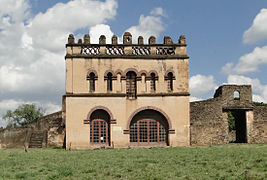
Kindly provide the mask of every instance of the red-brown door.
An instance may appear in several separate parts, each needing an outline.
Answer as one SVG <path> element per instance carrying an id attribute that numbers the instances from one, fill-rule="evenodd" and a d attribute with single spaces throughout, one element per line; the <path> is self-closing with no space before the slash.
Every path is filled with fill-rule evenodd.
<path id="1" fill-rule="evenodd" d="M 106 120 L 100 119 L 95 119 L 91 121 L 90 128 L 90 142 L 93 143 L 98 143 L 109 144 L 109 131 L 108 122 L 107 124 Z"/>
<path id="2" fill-rule="evenodd" d="M 141 119 L 131 124 L 130 129 L 130 142 L 134 144 L 141 145 L 166 145 L 167 143 L 167 129 L 164 125 L 164 124 L 157 120 L 151 119 Z"/>

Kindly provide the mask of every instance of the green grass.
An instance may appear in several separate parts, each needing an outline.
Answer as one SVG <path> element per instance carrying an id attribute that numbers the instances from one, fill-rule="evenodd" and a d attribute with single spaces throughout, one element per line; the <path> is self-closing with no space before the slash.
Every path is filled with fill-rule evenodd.
<path id="1" fill-rule="evenodd" d="M 107 149 L 79 151 L 67 151 L 63 149 L 29 149 L 27 154 L 23 149 L 12 149 L 0 150 L 0 179 L 106 179 L 186 179 L 252 179 L 267 179 L 267 145 L 229 144 L 231 145 L 186 147 L 168 148 L 136 149 Z"/>

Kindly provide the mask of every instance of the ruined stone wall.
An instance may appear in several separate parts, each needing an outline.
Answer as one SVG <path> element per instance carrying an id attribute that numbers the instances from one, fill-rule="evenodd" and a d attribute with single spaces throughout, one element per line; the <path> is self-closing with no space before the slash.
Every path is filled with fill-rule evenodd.
<path id="1" fill-rule="evenodd" d="M 251 143 L 267 143 L 267 107 L 265 106 L 254 106 L 254 121 L 251 136 L 252 134 L 252 139 Z"/>
<path id="2" fill-rule="evenodd" d="M 37 122 L 21 127 L 8 128 L 2 129 L 0 131 L 0 148 L 8 148 L 23 147 L 28 144 L 29 144 L 30 137 L 32 132 L 37 131 L 46 131 L 47 133 L 47 142 L 45 142 L 46 146 L 63 146 L 64 142 L 65 132 L 65 123 L 62 119 L 62 113 L 60 110 L 59 112 L 53 113 L 43 117 L 39 118 Z"/>
<path id="3" fill-rule="evenodd" d="M 9 128 L 1 129 L 0 132 L 0 148 L 13 148 L 24 147 L 25 142 L 27 139 L 29 130 L 32 128 L 28 126 L 29 127 L 23 127 Z"/>
<path id="4" fill-rule="evenodd" d="M 202 101 L 194 102 L 190 102 L 190 137 L 191 145 L 201 145 L 218 144 L 222 144 L 229 143 L 234 136 L 233 132 L 229 134 L 228 129 L 228 118 L 227 111 L 231 111 L 240 110 L 246 112 L 246 123 L 247 143 L 267 143 L 267 107 L 261 106 L 253 106 L 252 101 L 252 97 L 251 86 L 247 85 L 223 85 L 217 89 L 214 95 L 214 98 Z M 234 97 L 234 92 L 238 90 L 240 97 L 236 99 Z"/>
<path id="5" fill-rule="evenodd" d="M 225 118 L 226 114 L 222 112 L 222 107 L 220 98 L 213 98 L 215 99 L 204 100 L 206 101 L 191 102 L 190 105 L 190 137 L 191 145 L 204 145 L 219 144 L 223 144 L 228 143 L 228 124 L 227 117 Z"/>
<path id="6" fill-rule="evenodd" d="M 46 116 L 41 117 L 36 123 L 36 127 L 35 130 L 47 131 L 47 146 L 63 146 L 65 133 L 65 123 L 62 118 L 62 113 L 60 110 L 59 112 L 53 113 Z"/>

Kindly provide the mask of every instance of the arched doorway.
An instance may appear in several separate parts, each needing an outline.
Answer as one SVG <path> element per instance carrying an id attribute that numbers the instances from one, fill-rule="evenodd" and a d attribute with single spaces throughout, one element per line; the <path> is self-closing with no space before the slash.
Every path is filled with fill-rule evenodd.
<path id="1" fill-rule="evenodd" d="M 167 121 L 165 117 L 159 112 L 155 110 L 149 109 L 145 110 L 143 110 L 136 114 L 132 119 L 130 125 L 130 141 L 131 145 L 142 146 L 164 146 L 168 145 L 168 132 L 169 126 Z"/>
<path id="2" fill-rule="evenodd" d="M 97 109 L 91 114 L 90 119 L 90 143 L 95 144 L 103 144 L 110 145 L 110 116 L 106 111 L 101 109 Z"/>

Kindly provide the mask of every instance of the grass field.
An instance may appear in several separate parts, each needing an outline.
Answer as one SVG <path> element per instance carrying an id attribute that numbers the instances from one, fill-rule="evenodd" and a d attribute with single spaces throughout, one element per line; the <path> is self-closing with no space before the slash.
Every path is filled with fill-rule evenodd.
<path id="1" fill-rule="evenodd" d="M 12 149 L 0 150 L 0 179 L 228 179 L 267 179 L 267 145 L 232 144 L 232 145 L 193 147 L 138 149 L 107 149 L 79 151 L 67 151 L 63 149 L 29 149 L 27 154 L 23 149 Z"/>

